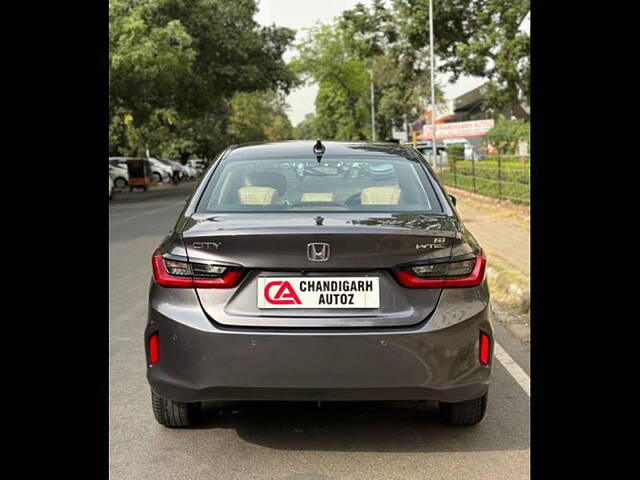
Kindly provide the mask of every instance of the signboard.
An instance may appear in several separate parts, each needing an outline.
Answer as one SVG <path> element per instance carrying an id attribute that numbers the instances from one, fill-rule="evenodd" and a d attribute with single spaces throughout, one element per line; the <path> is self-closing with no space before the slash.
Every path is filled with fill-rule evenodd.
<path id="1" fill-rule="evenodd" d="M 436 136 L 438 140 L 456 138 L 462 138 L 483 136 L 494 126 L 495 122 L 492 118 L 487 120 L 481 120 L 458 122 L 439 124 L 436 125 Z M 432 125 L 424 125 L 422 131 L 421 140 L 431 140 L 432 136 Z"/>

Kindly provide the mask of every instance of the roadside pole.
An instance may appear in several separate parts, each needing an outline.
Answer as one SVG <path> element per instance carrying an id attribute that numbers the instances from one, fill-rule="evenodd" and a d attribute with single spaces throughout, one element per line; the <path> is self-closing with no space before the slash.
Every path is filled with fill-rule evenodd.
<path id="1" fill-rule="evenodd" d="M 371 95 L 371 119 L 372 137 L 372 141 L 376 141 L 375 134 L 375 116 L 374 95 L 373 73 L 372 69 L 371 72 L 371 81 L 370 85 Z"/>
<path id="2" fill-rule="evenodd" d="M 436 123 L 435 114 L 435 67 L 434 54 L 433 15 L 433 6 L 432 4 L 433 0 L 429 0 L 429 11 L 430 51 L 431 97 L 431 112 L 432 134 L 432 153 L 434 161 L 434 167 L 437 163 L 438 156 L 437 151 Z"/>

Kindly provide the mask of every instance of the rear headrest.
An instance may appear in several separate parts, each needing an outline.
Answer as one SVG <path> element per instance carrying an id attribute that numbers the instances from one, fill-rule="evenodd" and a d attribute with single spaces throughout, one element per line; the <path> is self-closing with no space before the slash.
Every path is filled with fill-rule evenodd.
<path id="1" fill-rule="evenodd" d="M 361 194 L 361 205 L 399 205 L 402 191 L 398 186 L 387 186 L 385 187 L 371 187 L 362 189 Z"/>
<path id="2" fill-rule="evenodd" d="M 245 186 L 256 187 L 268 187 L 275 188 L 280 196 L 286 195 L 287 186 L 286 177 L 282 174 L 275 172 L 255 172 L 245 176 Z"/>
<path id="3" fill-rule="evenodd" d="M 269 187 L 243 187 L 237 190 L 241 205 L 262 205 L 262 206 L 274 204 L 278 197 L 278 194 L 276 189 Z"/>

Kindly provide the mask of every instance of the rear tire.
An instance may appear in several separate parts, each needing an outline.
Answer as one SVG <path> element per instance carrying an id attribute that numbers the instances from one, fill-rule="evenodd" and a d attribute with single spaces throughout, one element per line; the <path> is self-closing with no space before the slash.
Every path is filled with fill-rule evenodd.
<path id="1" fill-rule="evenodd" d="M 157 183 L 162 183 L 162 177 L 159 173 L 155 172 L 153 174 L 153 178 L 156 184 Z"/>
<path id="2" fill-rule="evenodd" d="M 201 422 L 201 405 L 199 402 L 195 403 L 187 403 L 179 402 L 163 398 L 157 395 L 152 390 L 151 394 L 152 398 L 152 405 L 154 416 L 158 423 L 171 428 L 178 428 L 196 425 Z"/>
<path id="3" fill-rule="evenodd" d="M 487 402 L 487 392 L 482 397 L 462 402 L 455 403 L 439 402 L 439 412 L 441 417 L 445 423 L 453 425 L 474 425 L 479 423 L 483 418 L 486 410 Z"/>
<path id="4" fill-rule="evenodd" d="M 122 178 L 123 177 L 119 177 L 115 179 L 114 182 L 115 187 L 122 189 L 126 187 L 127 183 L 126 179 Z"/>

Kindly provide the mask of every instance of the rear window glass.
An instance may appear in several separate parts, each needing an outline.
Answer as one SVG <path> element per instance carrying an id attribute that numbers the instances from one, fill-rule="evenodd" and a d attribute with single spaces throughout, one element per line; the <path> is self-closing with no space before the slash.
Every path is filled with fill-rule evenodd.
<path id="1" fill-rule="evenodd" d="M 441 213 L 441 207 L 423 168 L 419 163 L 401 159 L 385 159 L 361 157 L 349 157 L 342 159 L 322 159 L 321 163 L 314 159 L 225 159 L 217 168 L 198 205 L 198 213 L 217 212 L 233 212 L 334 211 L 414 212 Z"/>

